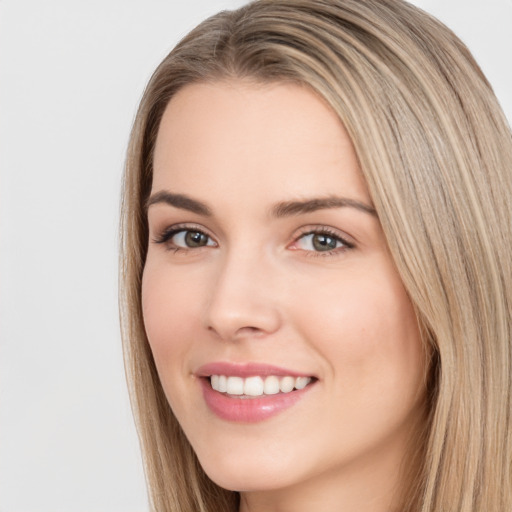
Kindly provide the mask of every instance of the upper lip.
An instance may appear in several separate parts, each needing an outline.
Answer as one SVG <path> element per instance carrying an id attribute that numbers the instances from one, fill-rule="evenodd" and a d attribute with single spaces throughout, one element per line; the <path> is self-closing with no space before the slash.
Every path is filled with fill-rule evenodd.
<path id="1" fill-rule="evenodd" d="M 251 362 L 245 363 L 223 362 L 219 361 L 205 364 L 198 368 L 195 374 L 199 377 L 208 377 L 212 375 L 221 375 L 242 377 L 261 376 L 271 376 L 269 375 L 279 376 L 312 377 L 311 374 L 306 373 L 284 368 L 278 366 L 261 363 Z"/>

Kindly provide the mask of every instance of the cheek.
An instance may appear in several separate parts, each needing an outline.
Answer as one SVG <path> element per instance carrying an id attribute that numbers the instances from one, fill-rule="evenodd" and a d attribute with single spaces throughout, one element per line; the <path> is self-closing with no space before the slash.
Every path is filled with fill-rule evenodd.
<path id="1" fill-rule="evenodd" d="M 144 324 L 149 343 L 156 363 L 159 368 L 170 361 L 177 361 L 176 355 L 187 350 L 186 340 L 191 338 L 187 334 L 191 326 L 198 324 L 193 305 L 198 304 L 193 287 L 181 285 L 171 273 L 162 271 L 158 266 L 148 263 L 144 270 L 142 282 L 142 305 Z"/>
<path id="2" fill-rule="evenodd" d="M 190 414 L 195 405 L 188 397 L 188 387 L 190 383 L 190 354 L 194 351 L 198 321 L 197 307 L 198 301 L 197 290 L 185 283 L 180 281 L 179 273 L 171 273 L 165 264 L 160 266 L 150 263 L 145 266 L 142 282 L 142 305 L 144 324 L 148 340 L 156 367 L 164 392 L 171 407 L 178 419 Z"/>
<path id="3" fill-rule="evenodd" d="M 417 389 L 423 377 L 423 349 L 413 308 L 397 275 L 393 272 L 369 272 L 355 274 L 340 283 L 325 283 L 317 289 L 322 293 L 303 294 L 304 303 L 300 306 L 299 317 L 309 319 L 303 326 L 308 338 L 315 344 L 317 349 L 330 364 L 332 373 L 343 382 L 343 390 L 352 390 L 352 397 L 366 390 L 388 387 L 391 392 L 403 388 L 406 383 Z"/>

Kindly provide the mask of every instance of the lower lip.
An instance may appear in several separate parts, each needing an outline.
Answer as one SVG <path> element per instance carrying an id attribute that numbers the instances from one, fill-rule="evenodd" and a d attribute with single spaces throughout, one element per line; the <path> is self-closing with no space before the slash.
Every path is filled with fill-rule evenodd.
<path id="1" fill-rule="evenodd" d="M 295 390 L 288 393 L 280 393 L 273 395 L 263 395 L 257 398 L 234 398 L 228 395 L 213 390 L 208 378 L 200 378 L 205 401 L 210 410 L 221 419 L 233 422 L 239 422 L 252 423 L 262 421 L 280 413 L 296 404 L 311 388 L 311 384 L 300 390 Z"/>

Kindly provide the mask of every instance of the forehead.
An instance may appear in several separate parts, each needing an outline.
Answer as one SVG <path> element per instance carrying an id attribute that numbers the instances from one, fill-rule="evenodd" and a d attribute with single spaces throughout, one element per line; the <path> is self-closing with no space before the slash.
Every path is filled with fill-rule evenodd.
<path id="1" fill-rule="evenodd" d="M 360 173 L 356 155 L 351 141 L 338 117 L 319 96 L 307 88 L 288 83 L 257 84 L 240 81 L 225 81 L 188 85 L 176 94 L 167 106 L 161 122 L 155 147 L 153 191 L 170 187 L 179 192 L 194 186 L 198 193 L 208 193 L 221 182 L 225 190 L 233 189 L 233 194 L 242 187 L 247 192 L 266 186 L 268 197 L 285 192 L 292 196 L 333 193 L 349 194 L 361 199 L 368 199 L 365 183 Z"/>

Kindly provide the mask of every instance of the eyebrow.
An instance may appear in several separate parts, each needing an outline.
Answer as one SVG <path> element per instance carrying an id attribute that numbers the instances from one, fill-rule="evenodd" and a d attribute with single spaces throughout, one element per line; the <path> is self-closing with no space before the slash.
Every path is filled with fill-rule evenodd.
<path id="1" fill-rule="evenodd" d="M 302 200 L 295 200 L 279 202 L 272 207 L 270 212 L 273 217 L 280 218 L 292 216 L 296 216 L 324 209 L 330 209 L 346 207 L 350 207 L 369 214 L 373 216 L 377 216 L 376 210 L 372 207 L 360 201 L 354 199 L 336 196 L 328 196 L 323 198 L 314 198 Z M 166 204 L 181 209 L 187 210 L 202 216 L 212 217 L 212 210 L 207 204 L 183 194 L 172 193 L 168 191 L 162 190 L 150 196 L 145 204 L 146 211 L 151 205 L 158 204 Z"/>
<path id="2" fill-rule="evenodd" d="M 145 204 L 146 212 L 151 205 L 162 203 L 181 209 L 187 210 L 202 216 L 212 216 L 212 210 L 204 203 L 194 199 L 186 195 L 173 193 L 163 190 L 150 196 Z"/>
<path id="3" fill-rule="evenodd" d="M 376 209 L 360 201 L 354 199 L 336 196 L 329 196 L 324 198 L 315 198 L 303 200 L 289 201 L 281 202 L 275 205 L 272 209 L 272 215 L 279 218 L 304 214 L 323 209 L 330 209 L 346 207 L 350 207 L 377 217 Z"/>

